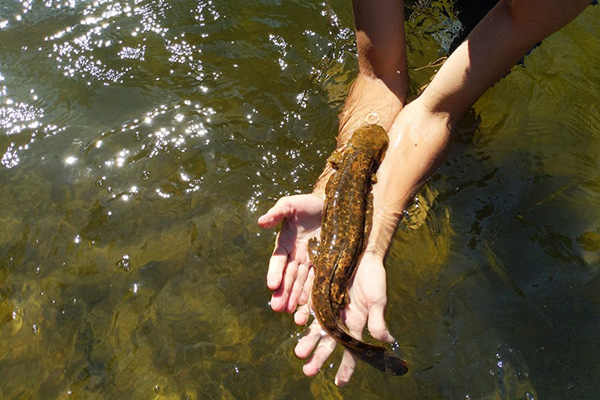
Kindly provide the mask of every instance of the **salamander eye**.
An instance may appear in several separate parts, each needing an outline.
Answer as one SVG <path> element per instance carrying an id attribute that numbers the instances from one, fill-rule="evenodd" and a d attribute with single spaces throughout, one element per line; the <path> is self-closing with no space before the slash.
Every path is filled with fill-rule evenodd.
<path id="1" fill-rule="evenodd" d="M 346 148 L 347 146 L 345 145 L 341 147 L 340 147 L 333 151 L 333 153 L 329 156 L 328 161 L 329 165 L 334 169 L 337 170 L 342 162 L 343 152 Z"/>

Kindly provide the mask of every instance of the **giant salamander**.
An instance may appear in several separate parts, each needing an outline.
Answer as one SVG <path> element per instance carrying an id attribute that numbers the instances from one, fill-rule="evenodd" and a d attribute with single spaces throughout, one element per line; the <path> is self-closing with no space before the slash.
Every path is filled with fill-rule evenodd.
<path id="1" fill-rule="evenodd" d="M 368 125 L 357 129 L 342 151 L 335 150 L 328 161 L 335 171 L 326 184 L 321 233 L 319 243 L 314 239 L 309 242 L 312 263 L 315 268 L 315 277 L 312 292 L 312 304 L 313 310 L 322 328 L 338 342 L 363 361 L 382 371 L 396 375 L 402 375 L 408 372 L 407 363 L 388 348 L 363 342 L 350 336 L 346 327 L 341 320 L 340 312 L 347 304 L 347 294 L 348 286 L 354 275 L 366 244 L 371 227 L 373 210 L 371 189 L 375 179 L 375 173 L 385 154 L 388 144 L 388 137 L 383 128 L 378 125 Z"/>

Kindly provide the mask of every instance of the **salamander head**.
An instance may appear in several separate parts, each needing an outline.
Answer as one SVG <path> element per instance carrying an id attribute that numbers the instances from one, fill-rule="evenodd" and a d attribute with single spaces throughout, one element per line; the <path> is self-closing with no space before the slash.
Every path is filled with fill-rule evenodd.
<path id="1" fill-rule="evenodd" d="M 361 127 L 356 130 L 351 139 L 352 145 L 358 146 L 362 146 L 375 152 L 380 162 L 383 158 L 389 142 L 388 136 L 384 129 L 378 125 L 372 124 L 370 125 L 366 125 Z"/>

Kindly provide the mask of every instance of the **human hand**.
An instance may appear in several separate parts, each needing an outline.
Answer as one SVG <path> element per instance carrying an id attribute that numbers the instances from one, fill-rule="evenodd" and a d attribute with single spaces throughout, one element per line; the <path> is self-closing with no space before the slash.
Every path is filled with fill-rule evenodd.
<path id="1" fill-rule="evenodd" d="M 384 311 L 386 304 L 386 276 L 383 260 L 402 212 L 410 203 L 414 194 L 426 179 L 439 165 L 448 146 L 452 125 L 443 114 L 431 112 L 424 104 L 417 100 L 404 108 L 398 116 L 389 133 L 390 139 L 390 147 L 377 173 L 378 183 L 373 186 L 374 200 L 373 225 L 366 250 L 358 267 L 355 277 L 348 290 L 349 303 L 346 309 L 342 310 L 342 319 L 352 336 L 359 339 L 366 325 L 374 338 L 386 342 L 394 341 L 386 327 L 384 319 Z M 312 356 L 302 369 L 307 376 L 316 375 L 337 344 L 332 337 L 323 333 L 317 321 L 313 321 L 305 336 L 297 344 L 295 352 L 298 357 L 304 359 Z M 356 360 L 349 351 L 345 351 L 336 375 L 336 384 L 343 385 L 349 381 L 356 365 Z M 299 307 L 295 317 L 296 324 L 305 324 L 309 318 L 309 305 Z M 402 172 L 400 177 L 398 171 Z"/>
<path id="2" fill-rule="evenodd" d="M 364 254 L 348 291 L 349 304 L 341 313 L 341 317 L 351 336 L 361 340 L 364 328 L 368 325 L 368 329 L 372 337 L 383 342 L 391 343 L 395 341 L 385 324 L 384 315 L 387 300 L 386 291 L 386 274 L 381 257 L 369 252 Z M 305 359 L 312 355 L 303 368 L 303 372 L 308 376 L 313 376 L 317 374 L 326 360 L 332 353 L 336 346 L 336 341 L 329 335 L 324 332 L 316 319 L 312 323 L 304 336 L 296 345 L 295 353 L 300 359 Z M 355 369 L 357 359 L 350 351 L 345 350 L 335 378 L 336 385 L 343 386 L 348 383 Z M 296 323 L 303 324 L 308 321 L 310 311 L 309 304 L 300 307 L 296 315 Z"/>
<path id="3" fill-rule="evenodd" d="M 292 314 L 299 305 L 306 305 L 309 299 L 314 274 L 311 269 L 308 253 L 308 240 L 319 235 L 321 224 L 323 201 L 319 196 L 312 194 L 304 194 L 280 198 L 274 206 L 258 219 L 259 226 L 263 228 L 272 228 L 282 222 L 282 226 L 276 238 L 274 250 L 270 260 L 267 276 L 267 286 L 274 291 L 271 300 L 271 308 L 277 312 L 285 311 Z"/>

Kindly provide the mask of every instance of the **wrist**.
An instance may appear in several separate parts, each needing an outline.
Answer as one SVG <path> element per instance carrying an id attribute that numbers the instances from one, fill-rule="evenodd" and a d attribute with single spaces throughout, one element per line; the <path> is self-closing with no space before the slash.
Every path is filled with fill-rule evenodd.
<path id="1" fill-rule="evenodd" d="M 326 166 L 325 170 L 324 170 L 315 183 L 311 194 L 318 197 L 324 201 L 325 199 L 325 188 L 328 180 L 332 173 L 330 166 Z"/>
<path id="2" fill-rule="evenodd" d="M 378 124 L 388 132 L 395 119 L 403 107 L 408 86 L 406 80 L 401 75 L 389 77 L 374 77 L 360 72 L 351 88 L 344 107 L 339 117 L 339 129 L 337 144 L 337 148 L 344 146 L 357 128 L 366 124 Z M 315 184 L 312 193 L 324 199 L 325 195 L 325 187 L 329 178 L 334 172 L 328 162 Z"/>
<path id="3" fill-rule="evenodd" d="M 351 87 L 343 109 L 339 116 L 339 125 L 338 148 L 346 143 L 356 128 L 366 124 L 378 124 L 388 132 L 395 119 L 405 104 L 407 89 L 406 83 L 400 74 L 396 77 L 377 77 L 359 73 Z"/>
<path id="4" fill-rule="evenodd" d="M 398 116 L 389 132 L 390 140 L 390 145 L 383 161 L 377 173 L 377 183 L 373 186 L 374 204 L 373 223 L 367 250 L 381 258 L 385 256 L 399 221 L 402 217 L 404 211 L 409 207 L 418 191 L 424 183 L 435 171 L 443 161 L 449 145 L 453 124 L 450 114 L 430 109 L 427 103 L 417 99 L 406 106 Z"/>
<path id="5" fill-rule="evenodd" d="M 383 267 L 383 264 L 385 256 L 385 252 L 382 254 L 379 252 L 369 248 L 366 248 L 363 253 L 362 256 L 361 260 L 361 264 L 366 263 L 364 264 L 375 265 L 379 265 Z"/>

